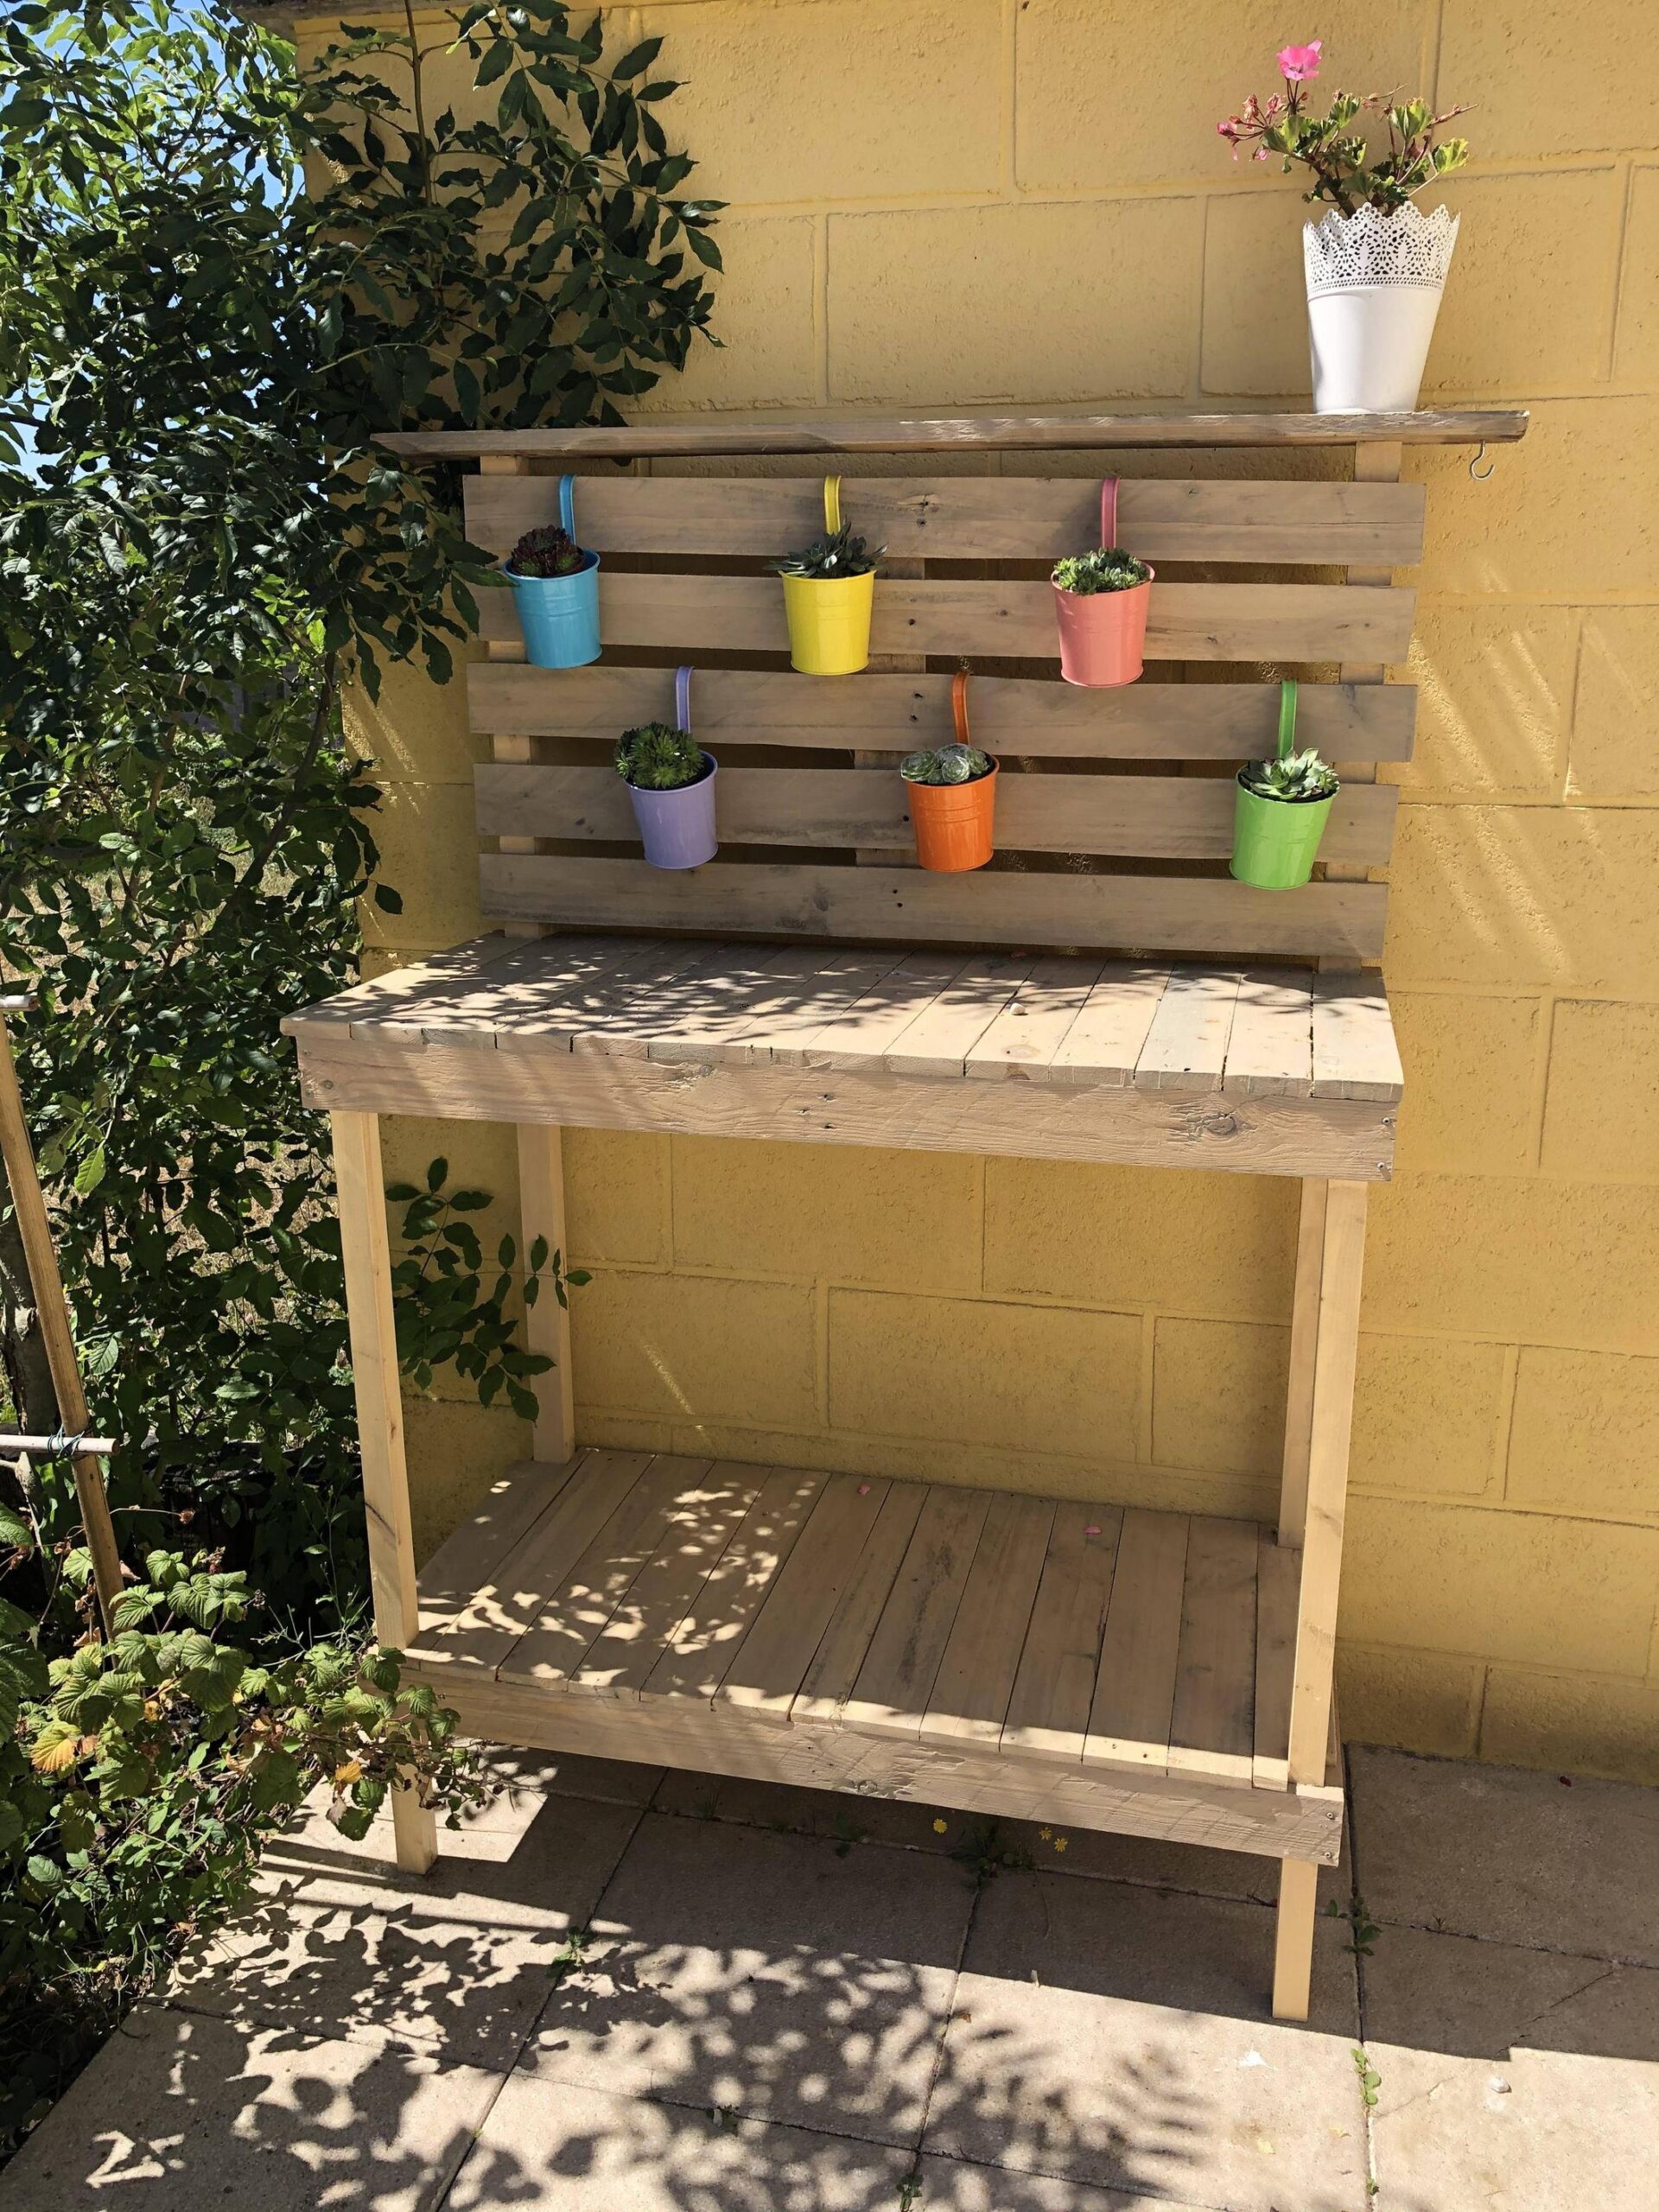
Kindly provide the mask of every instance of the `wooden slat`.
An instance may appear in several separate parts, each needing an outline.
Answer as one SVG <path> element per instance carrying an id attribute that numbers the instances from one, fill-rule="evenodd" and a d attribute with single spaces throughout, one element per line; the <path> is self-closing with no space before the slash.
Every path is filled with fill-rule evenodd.
<path id="1" fill-rule="evenodd" d="M 1231 779 L 1003 773 L 998 785 L 995 830 L 998 849 L 1088 853 L 1179 859 L 1222 859 L 1230 855 L 1235 791 Z M 892 770 L 722 767 L 715 791 L 721 844 L 755 844 L 912 851 L 913 834 L 904 783 Z M 638 833 L 626 788 L 609 767 L 489 763 L 474 768 L 477 828 L 486 836 L 530 833 L 569 841 L 637 844 Z M 1393 785 L 1349 785 L 1338 793 L 1321 845 L 1322 857 L 1382 867 L 1389 858 L 1398 793 Z"/>
<path id="2" fill-rule="evenodd" d="M 1076 1762 L 1083 1757 L 1122 1520 L 1122 1509 L 1065 1502 L 1056 1506 L 1042 1573 L 1003 1726 L 1001 1742 L 1005 1751 Z"/>
<path id="3" fill-rule="evenodd" d="M 869 1537 L 831 1613 L 791 1709 L 791 1722 L 840 1726 L 846 1706 L 914 1535 L 929 1491 L 919 1483 L 892 1483 Z"/>
<path id="4" fill-rule="evenodd" d="M 659 1704 L 708 1706 L 715 1699 L 728 1669 L 739 1660 L 748 1632 L 761 1609 L 769 1587 L 785 1567 L 828 1478 L 821 1473 L 794 1468 L 768 1471 L 753 1503 L 723 1550 L 643 1686 L 641 1699 Z"/>
<path id="5" fill-rule="evenodd" d="M 772 1064 L 823 1069 L 859 1069 L 880 1058 L 954 981 L 963 966 L 959 956 L 914 954 L 906 957 L 821 1031 L 788 1049 L 773 1047 Z"/>
<path id="6" fill-rule="evenodd" d="M 1313 997 L 1313 1095 L 1389 1102 L 1401 1097 L 1404 1077 L 1385 995 L 1378 984 L 1353 976 L 1331 976 L 1318 978 Z"/>
<path id="7" fill-rule="evenodd" d="M 528 1630 L 533 1628 L 582 1554 L 650 1465 L 650 1454 L 592 1452 L 581 1459 L 569 1482 L 507 1563 L 510 1569 L 494 1586 L 482 1589 L 443 1640 L 451 1663 L 494 1670 Z"/>
<path id="8" fill-rule="evenodd" d="M 1280 1544 L 1300 1550 L 1305 1537 L 1309 1459 L 1328 1190 L 1325 1179 L 1303 1178 L 1300 1195 L 1297 1250 L 1294 1269 L 1278 1531 Z"/>
<path id="9" fill-rule="evenodd" d="M 887 1071 L 915 1076 L 953 1077 L 964 1074 L 967 1053 L 1017 992 L 1035 963 L 1030 956 L 979 957 L 969 963 L 899 1036 L 884 1055 Z"/>
<path id="10" fill-rule="evenodd" d="M 1096 1685 L 1084 1751 L 1084 1763 L 1159 1772 L 1166 1771 L 1181 1631 L 1182 1599 L 1188 1529 L 1186 1517 L 1131 1509 L 1124 1513 Z"/>
<path id="11" fill-rule="evenodd" d="M 679 948 L 655 937 L 628 939 L 582 934 L 518 941 L 512 957 L 494 963 L 462 994 L 442 994 L 429 1006 L 409 1007 L 404 1026 L 426 1043 L 435 1040 L 465 1045 L 488 1039 L 486 1049 L 495 1050 L 501 1038 L 513 1033 L 567 1041 L 571 1033 L 566 1010 L 594 1003 L 614 991 L 620 980 L 654 969 Z M 379 1034 L 378 1019 L 372 1014 L 353 1025 L 354 1035 Z"/>
<path id="12" fill-rule="evenodd" d="M 1254 1722 L 1252 1748 L 1252 1782 L 1258 1788 L 1284 1789 L 1288 1786 L 1288 1734 L 1300 1552 L 1279 1542 L 1265 1529 L 1259 1535 L 1256 1578 L 1256 1633 Z"/>
<path id="13" fill-rule="evenodd" d="M 795 1697 L 842 1599 L 855 1577 L 889 1491 L 888 1483 L 843 1474 L 832 1477 L 820 1494 L 799 1538 L 770 1587 L 742 1648 L 719 1685 L 716 1700 L 786 1723 Z"/>
<path id="14" fill-rule="evenodd" d="M 1241 978 L 1237 973 L 1205 974 L 1176 970 L 1170 976 L 1155 1009 L 1133 1079 L 1136 1088 L 1205 1093 L 1219 1089 L 1226 1060 L 1229 1037 Z"/>
<path id="15" fill-rule="evenodd" d="M 420 1636 L 411 1649 L 439 1650 L 446 1631 L 483 1592 L 493 1589 L 497 1574 L 565 1488 L 580 1462 L 581 1454 L 562 1465 L 529 1461 L 518 1463 L 492 1485 L 483 1507 L 450 1535 L 418 1574 Z"/>
<path id="16" fill-rule="evenodd" d="M 1152 588 L 1145 651 L 1148 661 L 1403 661 L 1408 654 L 1415 596 L 1412 589 L 1324 584 L 1156 582 Z M 601 572 L 600 633 L 607 648 L 785 653 L 789 649 L 782 592 L 777 577 Z M 880 580 L 875 594 L 870 645 L 872 654 L 995 655 L 1058 660 L 1052 589 L 1047 582 L 987 582 L 931 576 Z M 510 645 L 521 637 L 509 593 L 492 590 L 480 594 L 480 635 Z"/>
<path id="17" fill-rule="evenodd" d="M 1094 690 L 1051 679 L 975 676 L 971 692 L 975 739 L 992 753 L 1046 758 L 1237 761 L 1270 753 L 1276 741 L 1278 685 L 1234 682 L 1192 685 L 1149 683 Z M 953 734 L 949 676 L 866 672 L 854 683 L 833 683 L 790 672 L 698 667 L 695 707 L 698 738 L 728 766 L 734 747 L 823 747 L 828 744 L 893 752 L 947 741 Z M 621 729 L 643 721 L 672 717 L 673 671 L 607 664 L 551 672 L 508 662 L 472 663 L 466 672 L 471 725 L 475 731 L 613 741 Z M 1335 760 L 1405 760 L 1411 753 L 1417 694 L 1410 685 L 1305 683 L 1299 700 L 1298 737 Z"/>
<path id="18" fill-rule="evenodd" d="M 1103 1084 L 1114 1087 L 1130 1085 L 1168 980 L 1169 970 L 1118 962 L 1106 964 L 1046 1071 L 1051 1081 L 1064 1084 Z"/>
<path id="19" fill-rule="evenodd" d="M 1336 415 L 1294 410 L 1211 413 L 1030 415 L 961 412 L 943 416 L 838 416 L 738 421 L 704 415 L 655 417 L 625 424 L 542 429 L 381 433 L 376 442 L 410 458 L 454 460 L 479 456 L 539 459 L 700 457 L 754 454 L 1122 449 L 1212 447 L 1251 448 L 1355 445 L 1381 441 L 1422 445 L 1510 442 L 1524 435 L 1529 416 L 1524 410 L 1472 409 Z"/>
<path id="20" fill-rule="evenodd" d="M 936 1488 L 928 1491 L 916 1529 L 842 1714 L 844 1725 L 880 1733 L 916 1734 L 950 1637 L 991 1502 L 990 1493 Z"/>
<path id="21" fill-rule="evenodd" d="M 1253 1523 L 1195 1516 L 1189 1527 L 1181 1635 L 1169 1745 L 1169 1770 L 1204 1776 L 1217 1783 L 1249 1788 L 1252 1782 L 1258 1530 Z"/>
<path id="22" fill-rule="evenodd" d="M 1312 976 L 1306 972 L 1271 971 L 1244 976 L 1239 988 L 1227 1047 L 1224 1087 L 1229 1092 L 1247 1095 L 1309 1096 L 1313 1087 Z"/>
<path id="23" fill-rule="evenodd" d="M 1302 955 L 1338 949 L 1364 959 L 1380 957 L 1388 896 L 1382 885 L 1313 884 L 1294 893 L 1256 890 L 1230 880 L 996 871 L 959 876 L 887 868 L 714 861 L 697 870 L 654 870 L 641 860 L 484 854 L 480 861 L 481 905 L 489 915 L 564 925 L 798 935 L 829 938 L 1040 946 L 1127 947 L 1249 957 Z"/>
<path id="24" fill-rule="evenodd" d="M 538 1618 L 500 1661 L 497 1671 L 505 1679 L 529 1680 L 548 1687 L 560 1687 L 575 1675 L 654 1552 L 676 1512 L 702 1505 L 711 1461 L 657 1454 L 598 1530 L 563 1581 L 550 1591 Z"/>
<path id="25" fill-rule="evenodd" d="M 1421 557 L 1426 486 L 1343 482 L 1128 480 L 1120 485 L 1118 539 L 1151 563 L 1244 563 L 1412 565 Z M 893 559 L 1054 559 L 1098 543 L 1100 486 L 1091 479 L 951 476 L 938 478 L 848 478 L 842 508 L 853 525 Z M 811 538 L 822 527 L 822 486 L 818 478 L 583 477 L 575 486 L 576 528 L 581 543 L 603 554 L 774 556 Z M 472 477 L 464 483 L 467 532 L 471 541 L 505 557 L 524 531 L 560 519 L 557 477 Z"/>
<path id="26" fill-rule="evenodd" d="M 1055 1510 L 1052 1501 L 999 1493 L 991 1502 L 951 1633 L 929 1694 L 918 1732 L 923 1737 L 999 1745 L 1042 1577 Z"/>
<path id="27" fill-rule="evenodd" d="M 756 1003 L 752 1020 L 730 1038 L 721 1057 L 753 1065 L 791 1065 L 791 1055 L 798 1046 L 848 1009 L 899 963 L 905 956 L 898 948 L 836 951 L 823 947 L 817 963 L 792 973 L 777 991 Z"/>
<path id="28" fill-rule="evenodd" d="M 1084 960 L 1040 960 L 1010 1002 L 969 1048 L 963 1065 L 969 1078 L 1001 1081 L 1046 1077 L 1046 1070 L 1087 1001 L 1101 972 L 1101 963 Z"/>
<path id="29" fill-rule="evenodd" d="M 399 1022 L 416 1000 L 424 1008 L 440 1005 L 449 996 L 461 1004 L 488 971 L 495 971 L 520 950 L 520 942 L 497 931 L 444 952 L 430 955 L 378 978 L 366 979 L 320 1001 L 283 1015 L 280 1026 L 283 1034 L 349 1034 L 354 1022 L 372 1020 L 388 1025 Z M 588 941 L 596 948 L 605 941 L 595 938 Z"/>
<path id="30" fill-rule="evenodd" d="M 654 1550 L 570 1678 L 571 1688 L 613 1697 L 637 1695 L 661 1654 L 698 1601 L 705 1584 L 734 1530 L 755 1501 L 766 1476 L 762 1468 L 721 1462 L 689 1490 L 681 1488 Z"/>
<path id="31" fill-rule="evenodd" d="M 571 1055 L 446 1048 L 383 1053 L 359 1046 L 340 1051 L 308 1049 L 301 1060 L 302 1102 L 315 1110 L 351 1109 L 467 1121 L 558 1122 L 565 1125 L 794 1142 L 868 1144 L 893 1148 L 1367 1180 L 1389 1176 L 1395 1142 L 1393 1108 L 1365 1101 L 1235 1097 L 1103 1085 L 967 1084 L 953 1079 L 894 1077 L 882 1066 L 867 1072 L 797 1070 L 721 1061 L 674 1066 Z"/>

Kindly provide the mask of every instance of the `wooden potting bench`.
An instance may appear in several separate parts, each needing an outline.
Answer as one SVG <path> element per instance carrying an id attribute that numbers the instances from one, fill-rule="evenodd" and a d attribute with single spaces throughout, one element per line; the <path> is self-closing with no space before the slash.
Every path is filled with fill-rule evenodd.
<path id="1" fill-rule="evenodd" d="M 1218 1846 L 1281 1860 L 1274 2010 L 1306 2017 L 1318 1867 L 1338 1858 L 1342 1809 L 1332 1681 L 1368 1187 L 1389 1174 L 1402 1073 L 1379 976 L 1395 794 L 1374 772 L 1411 753 L 1415 693 L 1381 679 L 1408 651 L 1414 595 L 1389 575 L 1420 556 L 1425 491 L 1398 480 L 1402 444 L 1518 438 L 1525 416 L 1414 414 L 683 425 L 388 440 L 408 454 L 480 459 L 465 488 L 469 535 L 498 552 L 557 512 L 557 471 L 576 468 L 578 536 L 601 553 L 602 663 L 568 673 L 525 667 L 507 594 L 485 599 L 488 658 L 467 671 L 471 725 L 494 743 L 476 779 L 483 909 L 501 931 L 291 1017 L 308 1103 L 333 1114 L 378 1630 L 482 1738 L 686 1766 Z M 1302 1184 L 1279 1524 L 578 1446 L 566 1317 L 550 1296 L 531 1309 L 529 1340 L 552 1357 L 528 1462 L 415 1574 L 378 1118 L 385 1112 L 516 1124 L 525 1239 L 565 1246 L 559 1130 L 569 1125 L 1274 1173 Z M 1126 478 L 1117 535 L 1156 566 L 1144 682 L 1116 691 L 1060 683 L 1046 565 L 1095 541 L 1098 477 L 1019 474 L 1021 451 L 1349 445 L 1353 480 Z M 848 480 L 842 499 L 855 526 L 887 547 L 868 672 L 826 681 L 787 671 L 780 588 L 761 564 L 819 526 L 818 479 L 736 473 L 741 454 L 905 454 L 906 472 Z M 1292 893 L 1257 893 L 1227 876 L 1235 765 L 1272 747 L 1284 669 L 1305 679 L 1298 735 L 1344 770 L 1317 881 Z M 670 715 L 677 663 L 691 663 L 695 733 L 720 758 L 718 860 L 684 874 L 647 868 L 607 750 L 622 727 Z M 974 738 L 1002 759 L 995 867 L 964 877 L 916 870 L 895 757 L 950 735 L 952 671 L 968 659 Z M 436 1849 L 432 1817 L 405 1795 L 394 1807 L 399 1863 L 424 1869 Z M 723 473 L 640 467 L 690 456 Z"/>

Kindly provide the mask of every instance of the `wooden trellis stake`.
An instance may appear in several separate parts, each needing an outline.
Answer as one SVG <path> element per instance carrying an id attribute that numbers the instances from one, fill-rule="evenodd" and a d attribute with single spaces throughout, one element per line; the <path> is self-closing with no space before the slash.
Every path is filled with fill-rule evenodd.
<path id="1" fill-rule="evenodd" d="M 0 1150 L 24 1249 L 34 1302 L 58 1406 L 59 1429 L 73 1439 L 86 1434 L 90 1421 L 48 1218 L 28 1130 L 5 1018 L 6 1013 L 27 1010 L 33 999 L 16 996 L 0 1000 Z M 79 1509 L 91 1559 L 100 1612 L 106 1634 L 112 1632 L 113 1607 L 123 1589 L 119 1557 L 99 1454 L 76 1452 L 72 1459 Z"/>

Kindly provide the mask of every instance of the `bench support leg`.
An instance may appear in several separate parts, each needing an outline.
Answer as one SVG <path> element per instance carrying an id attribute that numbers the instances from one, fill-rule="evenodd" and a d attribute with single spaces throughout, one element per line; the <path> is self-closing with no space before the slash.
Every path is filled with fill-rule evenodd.
<path id="1" fill-rule="evenodd" d="M 1312 1960 L 1319 1866 L 1313 1862 L 1289 1859 L 1282 1861 L 1277 1911 L 1272 2008 L 1274 2018 L 1306 2022 L 1310 2011 Z"/>
<path id="2" fill-rule="evenodd" d="M 1288 1768 L 1291 1784 L 1325 1784 L 1330 1752 L 1338 1608 L 1357 1348 L 1368 1187 L 1363 1181 L 1308 1181 L 1304 1184 L 1297 1266 L 1280 1536 L 1281 1543 L 1300 1546 L 1301 1554 L 1288 1737 Z M 1318 1866 L 1287 1859 L 1281 1872 L 1273 2007 L 1276 2017 L 1303 2020 L 1308 2011 Z"/>
<path id="3" fill-rule="evenodd" d="M 531 1249 L 539 1241 L 546 1243 L 547 1256 L 537 1302 L 526 1309 L 525 1339 L 528 1351 L 550 1357 L 553 1367 L 532 1380 L 539 1411 L 533 1430 L 535 1459 L 561 1465 L 575 1449 L 575 1421 L 569 1311 L 559 1301 L 552 1285 L 555 1255 L 562 1267 L 569 1260 L 561 1130 L 557 1125 L 521 1124 L 517 1129 L 524 1260 L 528 1269 Z"/>
<path id="4" fill-rule="evenodd" d="M 416 1639 L 418 1611 L 400 1385 L 392 1307 L 390 1255 L 378 1119 L 372 1112 L 339 1111 L 331 1116 L 350 1341 L 365 1494 L 375 1635 L 384 1645 L 403 1650 Z M 435 1819 L 409 1789 L 391 1792 L 396 1861 L 403 1871 L 424 1874 L 437 1859 Z"/>

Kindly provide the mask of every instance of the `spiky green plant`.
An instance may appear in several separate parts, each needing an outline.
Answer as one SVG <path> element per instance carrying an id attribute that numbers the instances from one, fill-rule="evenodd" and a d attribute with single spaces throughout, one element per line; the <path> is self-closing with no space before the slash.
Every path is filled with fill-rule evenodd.
<path id="1" fill-rule="evenodd" d="M 571 575 L 580 570 L 587 556 L 572 537 L 559 525 L 540 525 L 524 533 L 516 544 L 507 563 L 509 573 L 524 578 L 549 578 Z"/>
<path id="2" fill-rule="evenodd" d="M 976 780 L 990 773 L 994 763 L 985 753 L 970 745 L 952 743 L 936 749 L 918 750 L 906 756 L 900 764 L 900 776 L 907 782 L 929 785 L 956 785 Z"/>
<path id="3" fill-rule="evenodd" d="M 705 772 L 705 754 L 690 734 L 671 724 L 653 722 L 624 731 L 617 743 L 613 762 L 620 778 L 636 789 L 658 791 L 683 788 L 700 780 Z"/>
<path id="4" fill-rule="evenodd" d="M 801 552 L 787 556 L 772 564 L 777 574 L 823 581 L 844 580 L 873 572 L 885 550 L 885 545 L 868 550 L 865 538 L 853 535 L 850 524 L 844 524 L 837 531 L 817 537 Z"/>
<path id="5" fill-rule="evenodd" d="M 1080 556 L 1062 558 L 1052 569 L 1052 581 L 1061 589 L 1078 597 L 1133 588 L 1151 580 L 1152 570 L 1136 557 L 1121 548 L 1093 550 Z"/>
<path id="6" fill-rule="evenodd" d="M 1265 798 L 1294 804 L 1316 802 L 1332 796 L 1339 787 L 1339 779 L 1314 749 L 1311 748 L 1281 758 L 1249 762 L 1239 772 L 1239 783 L 1245 791 Z"/>

